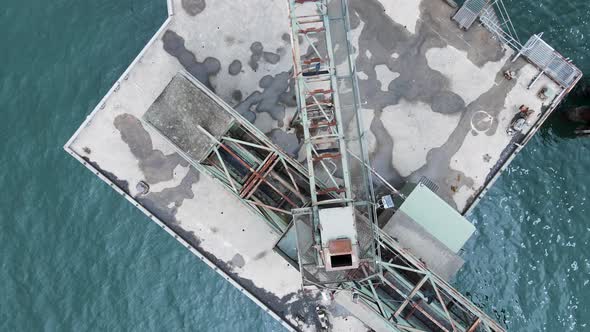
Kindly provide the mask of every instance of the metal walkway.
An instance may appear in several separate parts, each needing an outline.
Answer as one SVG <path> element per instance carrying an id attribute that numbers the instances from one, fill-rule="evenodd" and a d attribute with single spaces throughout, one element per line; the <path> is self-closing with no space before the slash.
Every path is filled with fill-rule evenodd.
<path id="1" fill-rule="evenodd" d="M 215 179 L 244 204 L 254 211 L 278 233 L 285 236 L 294 231 L 296 241 L 306 240 L 306 248 L 297 244 L 297 253 L 283 253 L 301 272 L 304 286 L 314 286 L 352 297 L 353 301 L 364 303 L 394 331 L 460 331 L 503 332 L 503 328 L 429 269 L 425 264 L 405 249 L 393 238 L 376 227 L 375 203 L 367 159 L 362 147 L 363 135 L 358 117 L 354 70 L 347 41 L 349 29 L 345 1 L 337 8 L 331 7 L 329 16 L 326 1 L 290 0 L 295 62 L 294 77 L 297 81 L 300 123 L 304 130 L 308 166 L 307 170 L 273 143 L 259 130 L 188 73 L 182 72 L 175 77 L 159 99 L 175 98 L 177 89 L 188 92 L 186 98 L 196 98 L 193 104 L 206 105 L 207 112 L 186 112 L 168 105 L 151 108 L 144 117 L 144 122 L 161 134 L 193 167 Z M 330 271 L 322 268 L 317 249 L 318 209 L 345 206 L 354 211 L 358 242 L 360 263 L 353 269 Z M 204 144 L 195 155 L 194 146 L 184 146 L 169 129 L 168 122 L 187 121 L 195 127 L 190 136 Z M 335 55 L 332 35 L 345 45 Z M 299 46 L 299 35 L 310 51 L 302 55 Z M 347 67 L 336 67 L 334 63 L 348 63 Z M 295 16 L 305 6 L 307 12 Z M 281 251 L 279 242 L 274 250 Z M 347 123 L 342 123 L 345 111 Z M 350 142 L 359 143 L 347 147 Z"/>
<path id="2" fill-rule="evenodd" d="M 543 75 L 546 75 L 557 83 L 568 92 L 575 86 L 582 76 L 582 72 L 566 58 L 556 51 L 548 44 L 542 40 L 542 34 L 533 35 L 526 44 L 522 45 L 506 8 L 502 0 L 466 0 L 454 16 L 453 20 L 457 22 L 460 28 L 467 29 L 479 18 L 481 24 L 495 36 L 501 42 L 509 46 L 518 53 L 513 62 L 520 56 L 523 56 L 540 70 L 537 79 Z"/>
<path id="3" fill-rule="evenodd" d="M 581 71 L 569 61 L 556 51 L 541 38 L 541 34 L 537 35 L 533 35 L 524 46 L 519 54 L 524 56 L 541 70 L 542 73 L 547 75 L 564 88 L 568 89 L 575 85 L 582 75 Z"/>
<path id="4" fill-rule="evenodd" d="M 368 167 L 362 127 L 357 109 L 359 104 L 356 79 L 348 39 L 349 26 L 345 1 L 311 0 L 289 0 L 289 11 L 291 23 L 291 35 L 294 64 L 293 78 L 295 82 L 298 110 L 290 126 L 301 129 L 303 135 L 311 197 L 311 208 L 295 211 L 293 221 L 300 246 L 298 259 L 304 285 L 326 285 L 354 280 L 359 275 L 354 272 L 360 264 L 374 266 L 376 221 L 370 171 Z M 350 240 L 353 264 L 334 268 L 331 257 L 339 256 L 332 251 L 330 243 Z M 338 211 L 348 211 L 338 220 L 331 219 Z M 359 222 L 359 218 L 370 222 Z"/>
<path id="5" fill-rule="evenodd" d="M 365 193 L 358 188 L 362 182 L 352 170 L 360 165 L 369 173 L 368 159 L 362 148 L 363 131 L 359 122 L 356 101 L 342 101 L 341 81 L 347 76 L 347 85 L 352 86 L 350 94 L 356 94 L 354 60 L 350 58 L 351 50 L 348 40 L 347 10 L 346 1 L 341 1 L 342 7 L 336 8 L 326 0 L 289 0 L 294 61 L 294 78 L 296 82 L 299 111 L 295 121 L 300 123 L 304 131 L 312 205 L 317 208 L 327 203 L 354 204 L 356 213 L 356 222 L 361 246 L 366 258 L 358 268 L 341 273 L 327 272 L 317 268 L 317 253 L 313 245 L 316 213 L 311 213 L 306 209 L 293 210 L 294 226 L 291 231 L 295 233 L 298 243 L 298 258 L 294 257 L 302 274 L 304 285 L 313 285 L 333 290 L 350 291 L 353 298 L 364 303 L 383 319 L 395 331 L 505 331 L 502 327 L 450 286 L 387 234 L 374 226 L 374 197 L 371 179 Z M 329 183 L 330 188 L 322 189 L 316 178 L 318 170 L 328 175 L 325 183 Z M 338 47 L 339 53 L 335 55 L 333 38 L 341 38 L 340 42 L 348 47 Z M 353 152 L 350 142 L 356 139 L 360 148 Z M 355 123 L 343 125 L 343 113 Z M 346 58 L 349 68 L 335 67 Z M 330 26 L 337 20 L 342 25 L 337 28 Z M 355 130 L 357 137 L 349 137 Z M 307 47 L 308 52 L 302 52 L 302 47 Z M 338 173 L 342 179 L 331 176 Z"/>
<path id="6" fill-rule="evenodd" d="M 466 30 L 469 29 L 479 16 L 488 3 L 489 0 L 466 0 L 464 4 L 457 12 L 452 19 L 458 23 L 461 28 Z"/>
<path id="7" fill-rule="evenodd" d="M 215 179 L 232 194 L 267 222 L 269 226 L 279 234 L 283 233 L 291 221 L 291 209 L 308 207 L 310 203 L 309 183 L 306 169 L 276 145 L 264 134 L 230 107 L 189 73 L 182 71 L 175 76 L 160 96 L 159 103 L 153 105 L 143 117 L 144 124 L 152 128 L 173 146 L 175 151 L 199 171 Z M 188 112 L 165 101 L 178 98 L 186 98 L 194 104 L 203 108 L 196 112 Z M 178 127 L 175 123 L 191 124 L 190 130 L 179 132 L 170 129 Z M 182 137 L 198 138 L 189 144 Z M 184 96 L 179 97 L 179 91 L 184 91 Z"/>
<path id="8" fill-rule="evenodd" d="M 445 281 L 427 268 L 425 264 L 408 252 L 394 239 L 380 230 L 378 236 L 382 259 L 378 262 L 384 272 L 370 276 L 350 286 L 354 293 L 358 294 L 358 299 L 378 313 L 391 325 L 392 329 L 400 331 L 434 331 L 501 332 L 505 330 L 479 308 L 453 288 Z"/>
<path id="9" fill-rule="evenodd" d="M 326 0 L 289 0 L 292 34 L 292 43 L 294 59 L 294 77 L 296 84 L 298 107 L 298 113 L 304 133 L 306 156 L 310 182 L 312 205 L 314 209 L 333 205 L 348 206 L 353 202 L 345 137 L 342 121 L 342 117 L 331 36 L 330 21 L 328 14 L 328 4 Z M 316 166 L 328 176 L 330 185 L 327 189 L 316 190 Z M 299 39 L 312 51 L 303 53 L 300 48 Z M 340 173 L 339 180 L 333 176 L 336 171 Z M 321 42 L 315 43 L 312 38 Z"/>
<path id="10" fill-rule="evenodd" d="M 452 19 L 458 23 L 459 27 L 466 30 L 470 28 L 479 17 L 480 22 L 502 42 L 517 50 L 522 48 L 518 35 L 510 18 L 502 0 L 466 0 L 457 12 Z"/>

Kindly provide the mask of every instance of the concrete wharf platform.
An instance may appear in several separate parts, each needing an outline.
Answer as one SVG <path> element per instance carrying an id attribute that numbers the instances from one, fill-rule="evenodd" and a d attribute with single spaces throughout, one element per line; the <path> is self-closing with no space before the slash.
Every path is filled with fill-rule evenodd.
<path id="1" fill-rule="evenodd" d="M 289 124 L 296 107 L 291 76 L 292 62 L 286 0 L 252 0 L 245 2 L 222 0 L 168 0 L 169 16 L 148 44 L 64 147 L 68 152 L 253 300 L 290 329 L 315 330 L 315 322 L 302 323 L 318 303 L 326 303 L 318 293 L 302 293 L 300 274 L 272 249 L 280 236 L 214 181 L 192 167 L 161 137 L 140 121 L 177 72 L 184 70 L 206 85 L 289 154 L 301 160 L 303 143 Z M 523 58 L 511 62 L 514 52 L 494 39 L 490 32 L 478 25 L 462 32 L 450 18 L 455 10 L 442 1 L 424 0 L 350 0 L 351 42 L 355 52 L 364 123 L 369 143 L 371 163 L 377 172 L 396 187 L 426 179 L 435 184 L 439 196 L 463 214 L 474 206 L 502 169 L 525 144 L 563 97 L 564 89 L 544 75 L 529 89 L 539 70 Z M 374 314 L 345 296 L 338 296 L 327 306 L 336 331 L 384 330 L 388 327 Z M 521 104 L 535 110 L 524 133 L 512 136 L 505 132 Z M 542 87 L 555 92 L 554 99 L 542 100 L 536 94 Z M 514 79 L 506 80 L 503 74 L 507 69 L 518 73 Z M 140 182 L 149 184 L 149 193 L 144 194 Z"/>

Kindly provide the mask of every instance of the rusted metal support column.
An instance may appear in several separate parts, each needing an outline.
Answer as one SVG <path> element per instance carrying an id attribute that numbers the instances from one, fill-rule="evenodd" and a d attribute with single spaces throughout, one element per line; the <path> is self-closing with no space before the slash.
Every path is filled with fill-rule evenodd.
<path id="1" fill-rule="evenodd" d="M 416 294 L 428 279 L 429 277 L 427 274 L 425 277 L 421 279 L 421 280 L 408 295 L 405 300 L 402 304 L 394 314 L 394 317 L 398 317 L 405 308 L 409 303 L 410 302 L 412 297 L 416 295 Z"/>

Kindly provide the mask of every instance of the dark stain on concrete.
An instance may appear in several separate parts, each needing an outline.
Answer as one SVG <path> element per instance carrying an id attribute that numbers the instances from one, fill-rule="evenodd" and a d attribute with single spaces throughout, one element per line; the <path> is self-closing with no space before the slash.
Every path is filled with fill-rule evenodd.
<path id="1" fill-rule="evenodd" d="M 298 152 L 302 145 L 297 138 L 296 134 L 292 133 L 288 133 L 280 129 L 273 129 L 268 135 L 272 142 L 276 144 L 286 151 L 289 155 L 293 157 L 297 157 Z"/>
<path id="2" fill-rule="evenodd" d="M 245 265 L 245 261 L 242 255 L 238 254 L 235 254 L 230 263 L 232 265 L 236 267 L 241 268 Z"/>
<path id="3" fill-rule="evenodd" d="M 103 169 L 98 165 L 98 163 L 91 161 L 88 157 L 84 156 L 82 156 L 82 160 L 83 158 L 87 163 L 91 165 L 99 172 L 112 182 L 118 187 L 125 192 L 125 193 L 130 194 L 128 181 L 120 179 L 113 173 Z"/>
<path id="4" fill-rule="evenodd" d="M 182 206 L 184 200 L 194 198 L 194 194 L 192 190 L 192 186 L 199 181 L 199 172 L 191 167 L 188 172 L 177 187 L 167 188 L 159 192 L 151 192 L 144 196 L 138 197 L 137 200 L 160 218 L 176 222 L 176 215 L 178 208 Z"/>
<path id="5" fill-rule="evenodd" d="M 267 75 L 263 77 L 262 77 L 260 81 L 259 82 L 259 87 L 263 88 L 264 89 L 269 88 L 272 84 L 274 80 L 274 79 L 271 75 Z"/>
<path id="6" fill-rule="evenodd" d="M 271 64 L 277 64 L 280 60 L 280 55 L 275 53 L 269 52 L 263 52 L 263 57 L 265 61 Z"/>
<path id="7" fill-rule="evenodd" d="M 257 71 L 259 67 L 259 61 L 263 60 L 271 64 L 277 64 L 280 60 L 281 56 L 276 53 L 264 51 L 264 47 L 261 42 L 257 41 L 252 43 L 250 47 L 251 55 L 250 59 L 248 63 L 252 70 Z"/>
<path id="8" fill-rule="evenodd" d="M 265 251 L 261 252 L 255 255 L 253 259 L 255 260 L 259 260 L 263 258 L 268 254 L 266 253 L 268 252 Z"/>
<path id="9" fill-rule="evenodd" d="M 370 128 L 378 140 L 376 150 L 373 154 L 378 171 L 391 182 L 399 185 L 409 181 L 417 181 L 422 176 L 427 176 L 441 187 L 441 195 L 448 203 L 453 204 L 451 186 L 472 185 L 474 180 L 450 169 L 451 157 L 456 153 L 471 130 L 470 122 L 474 112 L 483 109 L 495 118 L 503 107 L 505 96 L 512 87 L 510 83 L 501 82 L 502 87 L 495 87 L 467 106 L 462 98 L 451 90 L 450 82 L 445 76 L 429 67 L 425 54 L 430 48 L 442 48 L 449 45 L 466 52 L 469 59 L 476 65 L 481 67 L 487 63 L 499 61 L 504 55 L 502 48 L 495 42 L 491 40 L 488 32 L 478 26 L 465 33 L 457 33 L 457 29 L 449 18 L 452 12 L 448 7 L 434 1 L 421 1 L 421 20 L 417 22 L 416 33 L 412 34 L 385 14 L 383 6 L 376 0 L 351 0 L 350 21 L 353 28 L 364 25 L 360 34 L 358 56 L 356 60 L 357 70 L 366 74 L 369 78 L 358 81 L 364 107 L 375 110 L 375 118 Z M 402 98 L 409 102 L 422 102 L 430 105 L 433 111 L 444 114 L 460 114 L 461 120 L 447 141 L 442 147 L 430 151 L 427 156 L 427 164 L 406 178 L 402 178 L 392 165 L 391 152 L 395 143 L 383 127 L 380 118 L 382 112 L 387 106 L 399 104 Z M 387 91 L 382 91 L 375 70 L 376 65 L 386 65 L 392 72 L 396 72 L 401 75 L 390 83 Z M 492 135 L 497 129 L 493 126 L 485 134 Z M 461 179 L 456 183 L 450 183 L 448 178 Z M 370 58 L 365 54 L 368 50 L 371 54 Z"/>
<path id="10" fill-rule="evenodd" d="M 264 91 L 256 91 L 248 96 L 244 101 L 235 107 L 236 111 L 246 118 L 250 122 L 254 123 L 256 117 L 256 113 L 263 112 L 267 112 L 274 119 L 279 122 L 280 127 L 285 116 L 285 112 L 286 106 L 291 106 L 291 103 L 285 103 L 290 99 L 289 94 L 293 94 L 289 80 L 291 76 L 289 72 L 283 72 L 273 76 L 268 75 L 259 80 L 259 85 Z"/>
<path id="11" fill-rule="evenodd" d="M 182 0 L 181 3 L 182 8 L 184 9 L 187 14 L 191 16 L 195 16 L 199 14 L 204 11 L 206 7 L 206 3 L 205 0 Z"/>
<path id="12" fill-rule="evenodd" d="M 282 34 L 281 38 L 284 42 L 289 43 L 291 42 L 291 37 L 289 33 L 286 33 Z"/>
<path id="13" fill-rule="evenodd" d="M 146 181 L 150 184 L 171 180 L 173 176 L 174 169 L 179 165 L 188 166 L 188 164 L 182 157 L 175 153 L 169 155 L 165 155 L 161 151 L 153 149 L 152 139 L 143 126 L 140 120 L 129 114 L 121 114 L 115 118 L 114 125 L 120 133 L 122 139 L 129 147 L 133 155 L 137 158 L 139 167 L 143 173 Z"/>
<path id="14" fill-rule="evenodd" d="M 239 90 L 234 90 L 232 93 L 232 99 L 236 101 L 237 102 L 241 102 L 243 98 L 243 95 L 241 91 Z"/>
<path id="15" fill-rule="evenodd" d="M 240 114 L 247 120 L 252 123 L 254 123 L 256 119 L 256 115 L 252 108 L 260 101 L 262 92 L 256 91 L 250 95 L 242 102 L 235 107 L 235 110 Z"/>
<path id="16" fill-rule="evenodd" d="M 449 91 L 441 91 L 433 97 L 431 107 L 432 111 L 443 114 L 451 114 L 459 112 L 465 109 L 466 105 L 462 98 L 456 94 Z"/>
<path id="17" fill-rule="evenodd" d="M 232 45 L 236 42 L 236 38 L 235 37 L 230 35 L 226 35 L 224 38 L 224 40 L 227 44 L 231 46 Z"/>
<path id="18" fill-rule="evenodd" d="M 236 59 L 232 61 L 228 68 L 228 71 L 230 75 L 235 76 L 237 75 L 241 72 L 242 68 L 242 62 Z"/>
<path id="19" fill-rule="evenodd" d="M 257 63 L 261 60 L 263 53 L 263 47 L 262 43 L 257 41 L 257 42 L 252 43 L 250 47 L 251 55 L 250 59 L 248 63 L 252 70 L 257 71 L 259 67 L 259 63 Z"/>
<path id="20" fill-rule="evenodd" d="M 370 158 L 372 166 L 376 171 L 393 185 L 400 187 L 403 181 L 402 177 L 400 175 L 395 169 L 392 164 L 393 149 L 394 141 L 385 128 L 380 118 L 381 112 L 376 112 L 372 122 L 370 125 L 370 129 L 376 138 L 375 149 Z M 380 191 L 378 185 L 381 185 L 378 180 L 373 182 L 376 186 L 376 192 Z"/>
<path id="21" fill-rule="evenodd" d="M 199 62 L 193 52 L 189 51 L 185 46 L 185 40 L 175 32 L 171 30 L 167 30 L 162 37 L 163 45 L 164 50 L 169 54 L 175 57 L 188 72 L 209 88 L 214 91 L 213 87 L 211 86 L 210 77 L 215 75 L 220 72 L 221 65 L 218 59 L 211 57 L 207 57 L 203 62 Z"/>

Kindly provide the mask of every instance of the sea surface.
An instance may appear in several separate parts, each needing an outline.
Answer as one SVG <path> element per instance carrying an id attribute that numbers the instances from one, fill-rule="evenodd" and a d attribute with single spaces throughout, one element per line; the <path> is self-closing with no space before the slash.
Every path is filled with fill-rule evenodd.
<path id="1" fill-rule="evenodd" d="M 216 274 L 62 150 L 63 145 L 158 28 L 166 16 L 165 0 L 2 0 L 0 7 L 0 222 L 0 331 L 282 331 L 281 326 Z M 573 127 L 557 113 L 508 168 L 470 217 L 479 229 L 465 247 L 466 264 L 454 285 L 512 331 L 590 331 L 590 138 L 573 138 Z M 544 31 L 546 39 L 590 75 L 590 3 L 586 0 L 554 0 L 520 1 L 505 1 L 523 40 L 532 33 Z M 581 98 L 569 98 L 568 105 L 590 102 Z"/>

